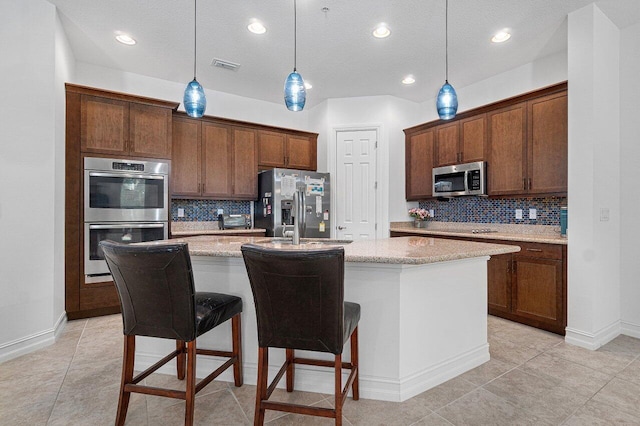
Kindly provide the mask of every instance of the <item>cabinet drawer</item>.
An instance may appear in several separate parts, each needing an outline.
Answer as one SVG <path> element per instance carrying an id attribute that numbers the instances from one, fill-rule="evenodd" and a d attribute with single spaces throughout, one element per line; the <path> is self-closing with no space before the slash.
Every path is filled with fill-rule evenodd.
<path id="1" fill-rule="evenodd" d="M 540 258 L 551 259 L 555 259 L 562 260 L 562 246 L 554 244 L 526 243 L 517 243 L 521 247 L 521 251 L 519 253 L 515 253 L 516 256 L 523 256 Z"/>

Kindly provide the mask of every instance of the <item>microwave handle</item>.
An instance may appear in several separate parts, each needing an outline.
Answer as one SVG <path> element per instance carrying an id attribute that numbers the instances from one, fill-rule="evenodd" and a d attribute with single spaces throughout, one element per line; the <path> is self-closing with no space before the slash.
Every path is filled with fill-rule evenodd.
<path id="1" fill-rule="evenodd" d="M 146 229 L 159 228 L 164 228 L 165 224 L 163 223 L 120 223 L 116 224 L 97 224 L 89 225 L 89 229 L 112 229 L 133 228 L 142 228 Z"/>
<path id="2" fill-rule="evenodd" d="M 94 172 L 90 172 L 89 175 L 91 177 L 106 177 L 127 178 L 146 179 L 163 180 L 166 176 L 157 175 L 135 174 L 125 173 L 119 174 L 121 173 L 114 173 Z"/>
<path id="3" fill-rule="evenodd" d="M 464 173 L 464 179 L 465 193 L 469 194 L 470 187 L 469 182 L 472 177 L 472 176 L 469 170 L 466 170 Z"/>

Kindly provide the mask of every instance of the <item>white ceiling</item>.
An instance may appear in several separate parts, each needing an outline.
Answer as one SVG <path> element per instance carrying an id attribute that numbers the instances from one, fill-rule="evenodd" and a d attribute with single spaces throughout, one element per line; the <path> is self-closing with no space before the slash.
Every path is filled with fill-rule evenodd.
<path id="1" fill-rule="evenodd" d="M 391 95 L 418 102 L 433 98 L 445 80 L 445 0 L 298 0 L 298 46 L 297 69 L 305 80 L 314 84 L 307 96 L 307 106 L 312 106 L 328 98 L 380 95 Z M 58 8 L 64 28 L 69 38 L 76 60 L 185 84 L 193 78 L 193 0 L 48 0 Z M 197 78 L 205 88 L 278 103 L 283 102 L 283 82 L 293 68 L 293 0 L 198 0 L 198 55 Z M 567 50 L 567 14 L 588 4 L 593 0 L 449 0 L 449 82 L 456 87 L 462 87 L 545 56 Z M 640 0 L 600 0 L 594 2 L 620 29 L 640 21 Z M 386 39 L 374 39 L 370 33 L 378 22 L 386 22 L 393 33 Z M 514 36 L 506 43 L 494 44 L 489 41 L 493 33 L 503 28 L 509 28 Z M 241 64 L 237 72 L 216 68 L 210 65 L 213 57 Z M 254 35 L 245 28 L 253 17 L 259 20 L 267 27 L 266 35 Z M 119 31 L 128 33 L 139 42 L 132 48 L 116 42 L 113 35 Z M 413 74 L 417 82 L 409 87 L 399 82 L 407 74 Z"/>

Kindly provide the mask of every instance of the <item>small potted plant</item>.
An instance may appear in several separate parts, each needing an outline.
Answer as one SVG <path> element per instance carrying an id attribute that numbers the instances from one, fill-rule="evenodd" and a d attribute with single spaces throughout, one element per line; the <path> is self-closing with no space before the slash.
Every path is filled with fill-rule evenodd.
<path id="1" fill-rule="evenodd" d="M 409 215 L 414 218 L 414 227 L 421 228 L 425 228 L 428 222 L 432 217 L 429 211 L 425 209 L 417 208 L 413 208 L 409 210 Z"/>

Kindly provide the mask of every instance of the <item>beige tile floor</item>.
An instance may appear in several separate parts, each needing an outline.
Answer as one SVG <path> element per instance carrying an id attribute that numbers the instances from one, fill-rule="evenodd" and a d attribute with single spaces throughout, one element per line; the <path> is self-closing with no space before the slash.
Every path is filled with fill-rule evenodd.
<path id="1" fill-rule="evenodd" d="M 402 403 L 394 403 L 369 400 L 347 401 L 344 411 L 344 425 L 577 425 L 640 424 L 640 340 L 621 335 L 600 350 L 593 352 L 565 344 L 562 337 L 493 317 L 489 317 L 490 362 Z M 120 380 L 122 332 L 120 315 L 103 317 L 69 322 L 61 338 L 52 346 L 0 364 L 0 425 L 113 425 Z M 196 425 L 248 425 L 252 423 L 255 386 L 247 385 L 237 388 L 224 382 L 213 382 L 199 393 L 196 400 Z M 183 420 L 183 401 L 134 394 L 127 418 L 128 425 L 180 425 Z M 272 425 L 301 425 L 332 424 L 332 420 L 267 411 L 267 424 Z M 281 399 L 321 405 L 331 404 L 331 395 L 300 392 L 289 394 L 278 389 L 274 395 Z M 147 379 L 147 383 L 180 387 L 181 383 L 172 376 L 156 374 Z"/>

